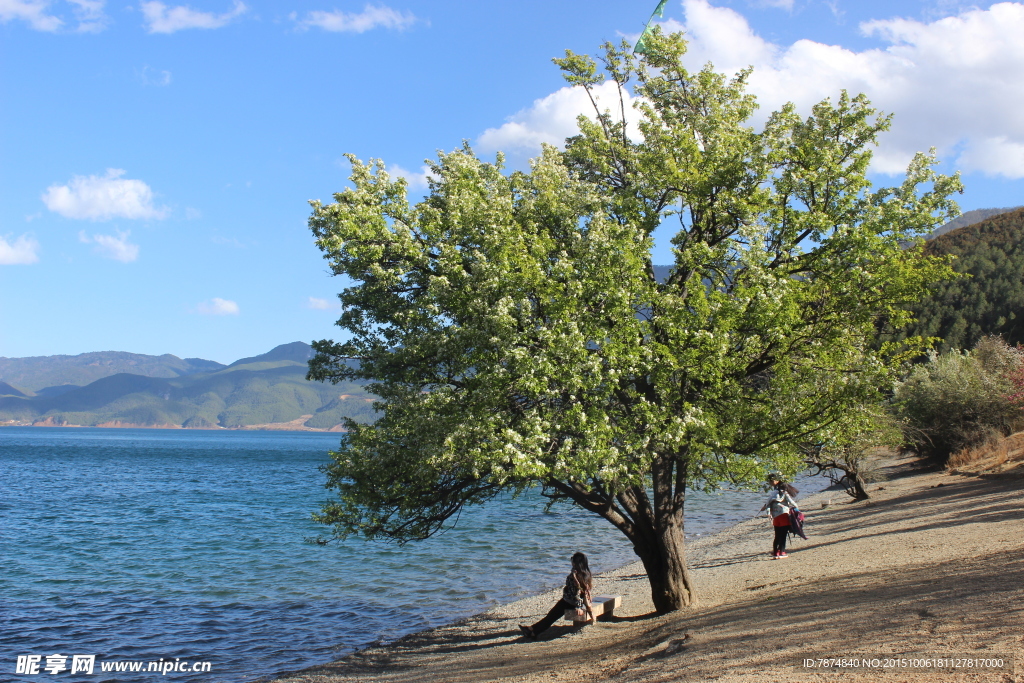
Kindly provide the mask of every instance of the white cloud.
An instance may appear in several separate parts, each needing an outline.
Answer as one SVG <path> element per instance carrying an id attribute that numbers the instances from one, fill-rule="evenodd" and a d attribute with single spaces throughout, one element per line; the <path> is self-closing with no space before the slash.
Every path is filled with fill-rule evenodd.
<path id="1" fill-rule="evenodd" d="M 794 8 L 794 0 L 758 0 L 754 3 L 756 6 L 776 8 L 790 11 Z"/>
<path id="2" fill-rule="evenodd" d="M 6 23 L 13 20 L 25 21 L 32 28 L 40 31 L 55 32 L 65 28 L 66 21 L 50 11 L 51 0 L 0 0 L 0 23 Z M 78 24 L 75 30 L 79 32 L 100 32 L 110 23 L 108 17 L 104 14 L 105 0 L 66 0 L 71 6 L 72 13 Z"/>
<path id="3" fill-rule="evenodd" d="M 6 238 L 0 236 L 0 265 L 26 265 L 38 262 L 39 243 L 34 239 L 26 235 L 22 235 L 12 242 L 8 242 Z"/>
<path id="4" fill-rule="evenodd" d="M 25 21 L 35 30 L 52 32 L 60 29 L 64 23 L 60 18 L 47 13 L 49 2 L 45 0 L 0 0 L 0 23 L 6 23 L 13 20 Z"/>
<path id="5" fill-rule="evenodd" d="M 238 239 L 226 237 L 219 235 L 211 235 L 210 240 L 215 244 L 228 246 L 236 248 L 245 248 L 246 245 L 239 241 Z"/>
<path id="6" fill-rule="evenodd" d="M 937 146 L 941 157 L 959 154 L 955 161 L 963 169 L 1014 178 L 1024 177 L 1024 66 L 1024 4 L 1017 2 L 998 3 L 985 10 L 969 8 L 956 15 L 926 22 L 895 18 L 862 23 L 862 33 L 883 39 L 889 46 L 859 52 L 802 39 L 786 47 L 770 43 L 754 33 L 744 18 L 730 9 L 713 7 L 704 0 L 683 0 L 690 51 L 686 59 L 694 68 L 711 60 L 719 70 L 730 72 L 753 65 L 750 87 L 761 103 L 760 120 L 787 101 L 793 101 L 804 114 L 813 104 L 846 88 L 852 93 L 864 92 L 878 109 L 895 114 L 891 131 L 884 135 L 872 169 L 885 173 L 902 172 L 913 153 Z M 671 20 L 665 30 L 684 28 Z"/>
<path id="7" fill-rule="evenodd" d="M 168 86 L 172 80 L 172 73 L 168 70 L 158 70 L 146 65 L 142 69 L 137 72 L 139 79 L 144 86 L 156 86 L 161 87 Z"/>
<path id="8" fill-rule="evenodd" d="M 105 0 L 68 0 L 74 7 L 74 13 L 79 22 L 78 26 L 76 30 L 85 33 L 96 33 L 105 29 L 109 22 L 108 17 L 104 14 Z"/>
<path id="9" fill-rule="evenodd" d="M 406 179 L 409 189 L 417 190 L 424 189 L 428 186 L 428 180 L 435 176 L 431 171 L 429 166 L 423 165 L 420 172 L 410 171 L 396 164 L 389 164 L 386 170 L 392 176 L 398 176 Z"/>
<path id="10" fill-rule="evenodd" d="M 327 299 L 319 298 L 310 296 L 307 301 L 306 307 L 315 310 L 340 310 L 340 303 L 336 301 L 331 301 Z"/>
<path id="11" fill-rule="evenodd" d="M 79 234 L 79 240 L 84 243 L 93 243 L 97 245 L 96 251 L 105 257 L 125 263 L 134 262 L 138 258 L 139 246 L 128 242 L 130 231 L 123 232 L 119 231 L 116 237 L 112 235 L 95 234 L 90 237 L 82 230 Z"/>
<path id="12" fill-rule="evenodd" d="M 953 160 L 962 170 L 1012 178 L 1024 178 L 1024 34 L 1024 3 L 1003 1 L 986 9 L 964 8 L 958 14 L 925 22 L 896 18 L 862 23 L 861 32 L 885 41 L 885 47 L 857 51 L 804 39 L 788 45 L 774 44 L 755 33 L 745 18 L 733 9 L 712 6 L 705 0 L 683 0 L 685 23 L 671 20 L 661 23 L 665 31 L 685 31 L 690 44 L 684 60 L 691 70 L 712 62 L 717 70 L 732 73 L 753 65 L 748 89 L 757 96 L 761 107 L 754 119 L 759 124 L 789 100 L 805 115 L 821 99 L 838 96 L 841 89 L 866 94 L 877 109 L 894 115 L 892 130 L 882 135 L 871 169 L 883 173 L 901 173 L 915 152 L 937 147 L 940 157 Z M 566 87 L 534 102 L 532 106 L 513 115 L 505 125 L 485 131 L 477 141 L 482 149 L 537 154 L 541 141 L 560 145 L 566 137 L 576 133 L 575 116 L 593 111 L 582 89 Z M 604 107 L 617 107 L 614 84 L 607 82 L 600 87 Z"/>
<path id="13" fill-rule="evenodd" d="M 586 91 L 581 87 L 571 87 L 567 86 L 543 98 L 535 100 L 532 106 L 515 114 L 503 126 L 488 129 L 478 138 L 477 143 L 484 151 L 502 151 L 514 155 L 536 154 L 543 143 L 561 146 L 566 138 L 578 132 L 577 117 L 582 114 L 593 117 L 594 108 Z M 596 104 L 603 110 L 608 109 L 618 113 L 620 107 L 618 89 L 613 81 L 607 81 L 594 88 Z M 623 92 L 627 120 L 634 124 L 640 117 L 632 106 L 634 100 L 628 92 Z"/>
<path id="14" fill-rule="evenodd" d="M 322 11 L 309 11 L 301 21 L 296 13 L 292 13 L 290 17 L 302 29 L 317 27 L 330 32 L 342 32 L 361 33 L 380 27 L 401 31 L 413 25 L 418 20 L 411 12 L 401 12 L 385 6 L 378 6 L 366 5 L 362 13 L 348 13 L 336 10 L 330 12 Z"/>
<path id="15" fill-rule="evenodd" d="M 186 29 L 213 29 L 223 27 L 249 10 L 247 6 L 239 0 L 234 0 L 233 9 L 229 12 L 218 14 L 198 11 L 184 5 L 180 6 L 170 7 L 157 0 L 152 0 L 139 3 L 143 13 L 146 26 L 149 33 L 158 33 L 169 34 Z"/>
<path id="16" fill-rule="evenodd" d="M 972 140 L 970 144 L 959 157 L 959 161 L 966 169 L 974 169 L 983 171 L 990 175 L 998 175 L 1013 179 L 1024 178 L 1024 144 L 1010 140 L 1005 136 Z"/>
<path id="17" fill-rule="evenodd" d="M 200 313 L 207 315 L 238 315 L 240 311 L 238 304 L 233 301 L 215 297 L 209 301 L 205 301 L 198 304 L 197 309 Z"/>
<path id="18" fill-rule="evenodd" d="M 154 194 L 150 187 L 141 180 L 120 178 L 126 171 L 119 169 L 108 169 L 105 176 L 76 176 L 66 185 L 53 184 L 41 197 L 48 209 L 67 218 L 89 220 L 108 220 L 115 217 L 134 219 L 163 219 L 169 214 L 169 208 L 153 206 Z"/>

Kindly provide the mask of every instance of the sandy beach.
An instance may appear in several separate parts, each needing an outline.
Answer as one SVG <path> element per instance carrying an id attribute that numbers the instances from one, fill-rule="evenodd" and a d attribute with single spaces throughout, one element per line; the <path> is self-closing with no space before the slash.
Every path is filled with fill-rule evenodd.
<path id="1" fill-rule="evenodd" d="M 639 683 L 717 681 L 724 683 L 767 681 L 919 682 L 974 681 L 1024 682 L 1024 466 L 988 474 L 920 471 L 911 460 L 895 460 L 882 471 L 884 480 L 870 485 L 871 501 L 854 502 L 840 490 L 801 497 L 809 540 L 791 539 L 788 559 L 770 559 L 771 531 L 765 518 L 754 518 L 689 545 L 688 556 L 697 589 L 697 606 L 666 615 L 654 614 L 642 565 L 635 563 L 598 577 L 595 593 L 623 595 L 623 604 L 613 617 L 579 629 L 562 620 L 534 642 L 522 639 L 516 624 L 537 621 L 559 596 L 553 592 L 504 605 L 460 622 L 407 636 L 398 641 L 276 679 L 283 683 L 335 683 L 365 681 L 398 683 L 577 682 L 606 680 Z M 885 668 L 900 658 L 921 662 L 929 657 L 961 660 L 957 669 Z M 819 659 L 878 660 L 875 664 L 824 669 Z M 975 660 L 1001 659 L 1016 665 L 1000 669 L 966 667 Z"/>

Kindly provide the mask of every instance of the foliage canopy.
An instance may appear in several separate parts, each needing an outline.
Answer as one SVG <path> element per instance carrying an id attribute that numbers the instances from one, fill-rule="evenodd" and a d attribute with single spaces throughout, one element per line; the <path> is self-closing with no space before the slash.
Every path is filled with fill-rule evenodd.
<path id="1" fill-rule="evenodd" d="M 794 471 L 802 460 L 801 443 L 841 432 L 850 406 L 868 403 L 895 380 L 895 368 L 907 352 L 920 353 L 920 340 L 872 346 L 880 319 L 900 327 L 910 318 L 903 307 L 949 270 L 944 260 L 902 250 L 901 244 L 932 230 L 956 210 L 947 195 L 959 189 L 959 179 L 933 174 L 933 157 L 917 155 L 899 187 L 872 190 L 866 176 L 874 137 L 888 125 L 861 96 L 822 101 L 804 118 L 788 105 L 757 131 L 747 123 L 757 104 L 744 90 L 747 71 L 730 79 L 707 67 L 695 74 L 681 66 L 685 40 L 653 31 L 638 62 L 625 44 L 605 46 L 601 61 L 570 53 L 556 61 L 568 81 L 589 91 L 609 77 L 638 96 L 638 127 L 627 126 L 625 104 L 584 118 L 563 152 L 548 146 L 524 173 L 480 160 L 468 146 L 437 157 L 427 198 L 410 204 L 404 179 L 390 177 L 382 162 L 353 162 L 352 184 L 327 205 L 315 200 L 310 225 L 334 273 L 351 277 L 339 323 L 352 336 L 345 342 L 318 341 L 310 378 L 371 381 L 367 388 L 382 398 L 380 418 L 372 425 L 353 424 L 327 469 L 328 484 L 340 494 L 317 515 L 338 536 L 354 533 L 405 541 L 438 532 L 465 505 L 535 485 L 606 518 L 629 538 L 648 571 L 655 607 L 665 612 L 691 603 L 692 589 L 682 547 L 686 489 L 719 487 L 723 482 L 755 485 L 769 467 Z M 671 275 L 659 282 L 651 262 L 652 233 L 665 221 L 678 221 Z"/>

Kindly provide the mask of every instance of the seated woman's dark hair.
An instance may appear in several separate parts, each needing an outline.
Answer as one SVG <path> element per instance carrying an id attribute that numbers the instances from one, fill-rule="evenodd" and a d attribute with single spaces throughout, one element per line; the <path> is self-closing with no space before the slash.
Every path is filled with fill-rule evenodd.
<path id="1" fill-rule="evenodd" d="M 581 552 L 576 552 L 572 557 L 573 574 L 577 577 L 577 581 L 584 587 L 589 590 L 592 586 L 592 575 L 589 566 L 588 560 L 585 554 Z"/>

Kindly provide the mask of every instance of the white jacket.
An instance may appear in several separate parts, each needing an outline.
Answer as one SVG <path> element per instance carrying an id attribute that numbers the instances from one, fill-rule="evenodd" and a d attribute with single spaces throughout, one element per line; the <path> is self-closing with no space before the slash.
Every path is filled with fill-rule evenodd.
<path id="1" fill-rule="evenodd" d="M 764 507 L 769 508 L 772 518 L 779 517 L 780 515 L 788 513 L 791 509 L 799 507 L 796 502 L 788 492 L 782 491 L 775 491 L 772 496 L 766 503 Z"/>

